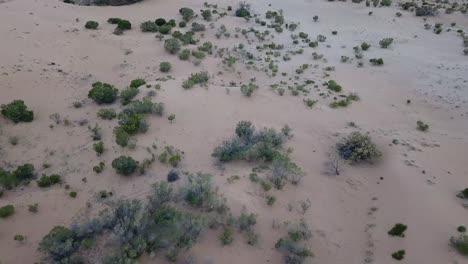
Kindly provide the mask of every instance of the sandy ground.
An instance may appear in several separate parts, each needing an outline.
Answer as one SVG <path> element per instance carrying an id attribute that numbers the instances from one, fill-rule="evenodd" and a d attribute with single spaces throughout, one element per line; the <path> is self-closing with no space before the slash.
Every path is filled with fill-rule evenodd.
<path id="1" fill-rule="evenodd" d="M 281 256 L 274 248 L 274 242 L 285 233 L 271 228 L 273 221 L 291 221 L 302 217 L 311 225 L 314 235 L 310 245 L 316 257 L 306 260 L 311 263 L 396 263 L 389 255 L 398 249 L 406 249 L 406 255 L 402 263 L 464 263 L 468 261 L 449 248 L 448 241 L 458 225 L 468 225 L 468 212 L 454 195 L 468 185 L 468 83 L 468 57 L 462 55 L 462 42 L 455 32 L 443 32 L 440 36 L 424 28 L 424 20 L 406 12 L 396 19 L 397 8 L 369 8 L 351 3 L 302 0 L 278 1 L 251 1 L 253 10 L 263 15 L 267 9 L 283 9 L 286 20 L 300 22 L 299 30 L 314 36 L 320 34 L 327 35 L 327 42 L 316 49 L 305 48 L 304 54 L 294 58 L 293 62 L 280 64 L 280 72 L 293 73 L 297 65 L 307 63 L 320 65 L 305 72 L 305 77 L 324 82 L 322 67 L 333 65 L 337 70 L 328 73 L 349 92 L 357 92 L 362 99 L 345 109 L 330 109 L 327 101 L 312 93 L 319 101 L 313 109 L 305 107 L 301 97 L 279 96 L 268 88 L 281 77 L 271 78 L 262 73 L 247 70 L 243 64 L 236 63 L 236 73 L 227 71 L 221 76 L 215 75 L 221 68 L 219 59 L 208 57 L 198 67 L 168 54 L 153 34 L 143 34 L 138 28 L 139 23 L 161 17 L 181 19 L 176 13 L 180 7 L 187 6 L 199 11 L 204 1 L 149 0 L 126 7 L 85 7 L 69 5 L 53 0 L 13 0 L 0 2 L 0 104 L 21 98 L 35 113 L 35 121 L 16 125 L 0 117 L 0 166 L 8 168 L 27 162 L 33 163 L 40 173 L 61 173 L 73 190 L 78 191 L 78 199 L 71 199 L 63 186 L 42 190 L 34 184 L 6 192 L 0 200 L 0 205 L 15 204 L 16 215 L 0 221 L 0 263 L 36 263 L 42 256 L 37 250 L 38 241 L 55 225 L 70 225 L 76 217 L 88 213 L 86 202 L 97 208 L 95 195 L 100 189 L 113 190 L 118 198 L 145 198 L 151 183 L 165 179 L 170 167 L 156 163 L 146 175 L 127 178 L 116 175 L 109 165 L 116 156 L 126 153 L 140 160 L 148 156 L 144 148 L 155 142 L 158 146 L 171 145 L 185 151 L 182 170 L 210 172 L 233 210 L 238 212 L 243 206 L 258 215 L 256 230 L 261 238 L 256 247 L 247 246 L 239 234 L 232 247 L 220 247 L 216 233 L 208 233 L 187 253 L 202 263 L 281 263 Z M 243 163 L 228 164 L 223 172 L 218 169 L 210 155 L 214 147 L 231 135 L 236 123 L 241 120 L 250 120 L 258 127 L 265 126 L 279 128 L 286 124 L 293 128 L 294 138 L 286 145 L 294 149 L 292 157 L 307 174 L 300 186 L 287 185 L 283 191 L 273 191 L 278 200 L 273 207 L 266 205 L 259 186 L 250 183 L 247 176 L 253 166 Z M 177 119 L 171 125 L 165 117 L 151 117 L 149 132 L 139 136 L 136 150 L 122 149 L 115 145 L 112 134 L 113 122 L 100 121 L 108 151 L 99 160 L 95 155 L 87 126 L 80 126 L 76 121 L 87 119 L 92 126 L 98 121 L 94 113 L 100 108 L 85 97 L 93 81 L 105 81 L 122 88 L 138 76 L 163 87 L 154 100 L 165 104 L 167 113 L 174 113 Z M 384 154 L 381 161 L 373 165 L 346 166 L 340 176 L 328 176 L 325 172 L 329 154 L 337 139 L 356 129 L 346 126 L 349 121 L 355 122 L 361 131 L 368 131 Z M 190 73 L 206 70 L 213 75 L 208 88 L 181 89 L 181 83 Z M 352 48 L 365 40 L 373 46 L 365 55 L 365 66 L 359 69 L 355 63 L 340 63 L 340 55 L 353 56 Z M 226 92 L 230 81 L 245 83 L 255 76 L 260 88 L 251 98 L 245 98 L 235 86 Z M 429 23 L 457 23 L 456 28 L 468 29 L 468 18 L 459 13 L 428 18 Z M 121 36 L 112 35 L 113 25 L 105 23 L 108 17 L 128 18 L 135 27 Z M 160 83 L 155 80 L 166 75 L 158 71 L 160 61 L 171 61 L 175 80 Z M 386 233 L 397 221 L 409 225 L 405 238 L 391 238 Z M 216 40 L 211 30 L 202 41 L 211 40 L 222 48 L 246 42 L 244 38 Z M 249 23 L 231 16 L 219 20 L 233 33 L 235 27 L 244 27 Z M 70 126 L 49 127 L 51 113 L 57 113 L 73 122 Z M 105 160 L 109 167 L 97 176 L 91 169 L 100 160 Z M 378 40 L 392 36 L 395 40 L 389 49 L 378 48 Z M 101 24 L 98 31 L 84 30 L 86 20 L 96 20 Z M 416 120 L 423 120 L 431 126 L 426 134 L 416 130 Z M 385 65 L 381 67 L 370 66 L 367 60 L 374 57 L 384 57 Z M 310 200 L 311 208 L 302 216 L 299 202 Z M 13 239 L 14 234 L 27 235 L 27 243 L 19 245 Z M 39 214 L 30 214 L 26 205 L 39 203 Z M 322 54 L 328 62 L 312 60 L 312 50 Z M 13 147 L 7 142 L 10 136 L 19 137 L 19 144 Z M 241 180 L 229 184 L 226 179 L 232 175 L 242 175 Z M 144 257 L 141 263 L 160 263 L 164 260 Z M 86 100 L 83 108 L 74 109 L 72 102 Z M 217 1 L 222 6 L 237 5 L 237 1 Z M 290 41 L 289 32 L 284 32 L 278 40 Z M 42 169 L 43 162 L 52 164 L 52 168 Z M 311 18 L 315 15 L 321 17 L 317 23 Z M 337 30 L 339 35 L 331 36 L 331 30 Z M 396 138 L 401 144 L 391 144 Z"/>

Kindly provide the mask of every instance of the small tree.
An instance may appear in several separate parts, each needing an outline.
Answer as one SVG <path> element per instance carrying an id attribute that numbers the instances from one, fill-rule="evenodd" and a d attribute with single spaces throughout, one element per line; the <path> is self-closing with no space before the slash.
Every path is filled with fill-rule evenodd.
<path id="1" fill-rule="evenodd" d="M 89 91 L 88 96 L 89 98 L 93 99 L 96 103 L 101 104 L 108 104 L 112 103 L 117 99 L 118 91 L 114 86 L 109 84 L 100 82 L 97 82 L 92 84 L 92 89 Z"/>

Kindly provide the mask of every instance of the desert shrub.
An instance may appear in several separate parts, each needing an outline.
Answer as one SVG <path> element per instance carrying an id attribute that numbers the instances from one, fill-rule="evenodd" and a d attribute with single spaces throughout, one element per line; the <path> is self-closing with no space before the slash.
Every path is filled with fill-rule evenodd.
<path id="1" fill-rule="evenodd" d="M 180 49 L 180 43 L 178 39 L 173 38 L 171 39 L 166 40 L 164 46 L 167 51 L 172 54 L 176 54 Z"/>
<path id="2" fill-rule="evenodd" d="M 171 64 L 168 62 L 161 62 L 159 66 L 160 71 L 166 73 L 170 71 L 171 69 Z"/>
<path id="3" fill-rule="evenodd" d="M 149 97 L 146 97 L 142 99 L 144 100 L 135 100 L 129 103 L 126 107 L 123 112 L 128 115 L 139 114 L 153 114 L 161 116 L 164 112 L 164 107 L 163 103 L 153 103 Z"/>
<path id="4" fill-rule="evenodd" d="M 258 90 L 258 86 L 253 83 L 249 83 L 248 85 L 242 85 L 240 89 L 243 95 L 250 97 L 257 88 Z"/>
<path id="5" fill-rule="evenodd" d="M 174 182 L 178 180 L 179 180 L 180 177 L 176 170 L 172 170 L 168 173 L 167 177 L 167 181 L 170 182 Z"/>
<path id="6" fill-rule="evenodd" d="M 309 240 L 312 236 L 312 232 L 309 227 L 307 223 L 301 220 L 299 223 L 296 223 L 291 226 L 288 232 L 289 237 L 292 241 L 297 242 L 303 240 Z"/>
<path id="7" fill-rule="evenodd" d="M 393 42 L 393 38 L 385 38 L 381 40 L 380 39 L 379 44 L 380 44 L 381 48 L 388 48 Z"/>
<path id="8" fill-rule="evenodd" d="M 3 188 L 8 190 L 12 189 L 22 183 L 26 183 L 31 179 L 34 177 L 34 166 L 31 164 L 24 164 L 17 167 L 16 170 L 9 172 L 11 171 L 4 170 L 0 168 L 0 184 L 1 188 L 0 189 L 4 189 Z M 0 192 L 2 191 L 4 190 L 0 190 Z"/>
<path id="9" fill-rule="evenodd" d="M 287 238 L 281 238 L 276 242 L 275 247 L 278 250 L 282 252 L 284 256 L 283 257 L 285 263 L 290 264 L 303 264 L 307 257 L 309 257 L 313 256 L 313 253 L 307 248 L 298 243 Z"/>
<path id="10" fill-rule="evenodd" d="M 203 208 L 209 211 L 214 210 L 220 211 L 224 206 L 223 200 L 219 198 L 215 189 L 212 182 L 212 175 L 208 174 L 198 173 L 197 174 L 188 176 L 188 181 L 182 192 L 184 200 L 189 204 L 194 207 Z"/>
<path id="11" fill-rule="evenodd" d="M 120 146 L 122 147 L 126 147 L 128 144 L 130 140 L 130 134 L 126 132 L 123 128 L 119 126 L 114 129 L 114 132 L 113 130 L 116 139 L 116 143 Z"/>
<path id="12" fill-rule="evenodd" d="M 248 121 L 240 121 L 236 128 L 236 137 L 230 140 L 224 141 L 220 146 L 216 147 L 212 155 L 212 156 L 216 158 L 221 162 L 226 162 L 235 160 L 258 161 L 271 161 L 278 155 L 285 138 L 283 134 L 277 132 L 273 129 L 265 129 L 258 131 L 256 131 L 254 126 Z"/>
<path id="13" fill-rule="evenodd" d="M 233 235 L 233 230 L 229 227 L 225 227 L 223 231 L 219 237 L 220 240 L 223 246 L 232 244 L 233 240 L 234 240 Z"/>
<path id="14" fill-rule="evenodd" d="M 189 8 L 185 7 L 184 7 L 180 9 L 179 8 L 179 13 L 185 21 L 188 21 L 194 17 L 194 15 L 195 15 L 193 10 Z"/>
<path id="15" fill-rule="evenodd" d="M 35 204 L 28 205 L 28 211 L 33 213 L 37 213 L 38 211 L 38 205 L 39 207 L 38 203 L 33 203 Z"/>
<path id="16" fill-rule="evenodd" d="M 204 24 L 202 24 L 194 22 L 193 24 L 192 22 L 191 30 L 192 32 L 196 32 L 205 31 L 206 28 Z"/>
<path id="17" fill-rule="evenodd" d="M 15 213 L 15 209 L 13 205 L 6 205 L 2 207 L 0 207 L 0 218 L 6 218 L 14 214 Z"/>
<path id="18" fill-rule="evenodd" d="M 372 142 L 370 136 L 362 134 L 359 132 L 353 132 L 347 137 L 342 140 L 337 145 L 337 149 L 340 156 L 345 160 L 349 160 L 352 162 L 357 163 L 363 161 L 370 161 L 381 156 L 381 152 L 377 149 L 376 145 Z"/>
<path id="19" fill-rule="evenodd" d="M 160 33 L 165 35 L 170 34 L 171 31 L 173 27 L 171 25 L 167 24 L 160 26 L 159 27 L 159 31 Z"/>
<path id="20" fill-rule="evenodd" d="M 464 226 L 458 226 L 457 229 L 457 231 L 461 233 L 465 233 L 466 231 L 466 227 Z"/>
<path id="21" fill-rule="evenodd" d="M 143 79 L 135 79 L 133 80 L 132 80 L 129 87 L 132 88 L 137 88 L 141 86 L 146 84 L 146 81 Z"/>
<path id="22" fill-rule="evenodd" d="M 191 75 L 188 79 L 184 81 L 182 85 L 184 89 L 188 89 L 192 88 L 196 85 L 206 86 L 207 82 L 208 82 L 209 78 L 208 72 L 198 72 L 200 73 L 191 74 Z"/>
<path id="23" fill-rule="evenodd" d="M 383 6 L 388 6 L 386 7 L 391 6 L 392 2 L 391 0 L 381 0 L 380 5 Z"/>
<path id="24" fill-rule="evenodd" d="M 316 41 L 313 41 L 309 42 L 308 46 L 309 44 L 309 48 L 310 47 L 314 48 L 318 46 L 318 42 Z"/>
<path id="25" fill-rule="evenodd" d="M 110 18 L 106 21 L 110 24 L 117 24 L 121 21 L 123 20 L 119 18 Z"/>
<path id="26" fill-rule="evenodd" d="M 155 20 L 156 25 L 159 26 L 165 25 L 167 23 L 165 19 L 161 18 L 159 18 Z"/>
<path id="27" fill-rule="evenodd" d="M 326 36 L 319 34 L 317 37 L 317 41 L 320 42 L 325 42 L 326 40 Z"/>
<path id="28" fill-rule="evenodd" d="M 459 198 L 468 199 L 468 188 L 466 188 L 461 191 L 460 192 L 459 196 L 461 197 Z"/>
<path id="29" fill-rule="evenodd" d="M 399 250 L 395 252 L 391 255 L 394 259 L 399 261 L 403 259 L 405 255 L 405 250 Z"/>
<path id="30" fill-rule="evenodd" d="M 144 118 L 145 117 L 141 114 L 126 112 L 124 112 L 119 115 L 119 124 L 122 129 L 126 132 L 131 135 L 138 133 L 143 133 L 147 131 L 149 125 L 148 124 Z"/>
<path id="31" fill-rule="evenodd" d="M 48 176 L 44 174 L 44 175 L 41 176 L 37 182 L 37 183 L 40 188 L 44 188 L 49 187 L 53 185 L 58 184 L 62 182 L 61 176 L 56 174 L 55 174 Z"/>
<path id="32" fill-rule="evenodd" d="M 181 28 L 185 28 L 187 24 L 185 21 L 181 21 L 180 23 L 179 21 L 179 27 Z"/>
<path id="33" fill-rule="evenodd" d="M 88 29 L 97 29 L 99 25 L 99 23 L 95 21 L 87 21 L 85 25 L 85 28 Z"/>
<path id="34" fill-rule="evenodd" d="M 454 247 L 459 253 L 463 255 L 468 256 L 468 235 L 461 235 L 457 238 L 453 237 L 450 239 L 450 243 L 452 247 Z"/>
<path id="35" fill-rule="evenodd" d="M 210 42 L 205 42 L 200 46 L 199 45 L 198 50 L 205 52 L 209 54 L 213 53 L 212 52 L 213 44 Z"/>
<path id="36" fill-rule="evenodd" d="M 101 161 L 98 165 L 93 167 L 93 171 L 98 174 L 102 172 L 103 171 L 105 167 L 105 163 Z"/>
<path id="37" fill-rule="evenodd" d="M 165 164 L 168 163 L 172 166 L 175 167 L 177 167 L 182 159 L 183 154 L 184 153 L 179 150 L 171 146 L 167 146 L 163 149 L 165 150 L 159 155 L 158 159 L 160 162 Z"/>
<path id="38" fill-rule="evenodd" d="M 407 227 L 406 225 L 399 223 L 398 223 L 388 231 L 388 234 L 392 236 L 397 236 L 404 237 L 404 232 L 406 231 Z"/>
<path id="39" fill-rule="evenodd" d="M 194 39 L 194 33 L 192 32 L 186 32 L 186 33 L 179 36 L 178 38 L 182 43 L 184 45 L 192 44 L 196 44 L 197 42 L 198 41 Z"/>
<path id="40" fill-rule="evenodd" d="M 212 17 L 212 13 L 211 10 L 203 10 L 201 13 L 202 16 L 205 21 L 211 21 Z"/>
<path id="41" fill-rule="evenodd" d="M 126 105 L 130 103 L 133 98 L 137 95 L 139 91 L 138 88 L 128 87 L 120 91 L 120 101 L 122 105 Z"/>
<path id="42" fill-rule="evenodd" d="M 133 173 L 136 169 L 138 165 L 137 161 L 136 161 L 132 158 L 128 156 L 120 156 L 112 161 L 112 167 L 115 169 L 118 174 L 122 175 L 127 176 Z"/>
<path id="43" fill-rule="evenodd" d="M 362 50 L 366 51 L 367 50 L 370 48 L 370 45 L 365 42 L 364 42 L 360 45 L 362 49 Z"/>
<path id="44" fill-rule="evenodd" d="M 69 229 L 65 227 L 61 226 L 56 226 L 39 242 L 39 250 L 47 255 L 55 261 L 59 261 L 68 257 L 73 254 L 77 247 L 78 246 L 76 242 L 74 237 L 74 233 Z"/>
<path id="45" fill-rule="evenodd" d="M 156 23 L 152 21 L 147 21 L 140 24 L 140 28 L 142 32 L 158 32 L 159 29 Z"/>
<path id="46" fill-rule="evenodd" d="M 93 144 L 93 148 L 97 155 L 98 156 L 102 155 L 104 152 L 105 150 L 104 145 L 105 144 L 101 141 L 98 142 Z"/>
<path id="47" fill-rule="evenodd" d="M 117 27 L 113 32 L 114 35 L 122 35 L 124 32 L 124 30 L 120 28 Z"/>
<path id="48" fill-rule="evenodd" d="M 421 131 L 425 132 L 429 130 L 429 125 L 428 125 L 422 121 L 417 121 L 417 129 Z"/>
<path id="49" fill-rule="evenodd" d="M 25 105 L 24 101 L 20 100 L 15 100 L 10 103 L 6 105 L 1 105 L 1 113 L 5 118 L 9 119 L 15 123 L 24 122 L 30 122 L 34 119 L 34 115 L 33 111 L 28 110 L 26 105 Z"/>
<path id="50" fill-rule="evenodd" d="M 333 80 L 329 80 L 326 84 L 327 88 L 335 92 L 341 92 L 342 90 L 342 86 L 336 83 L 337 82 Z"/>
<path id="51" fill-rule="evenodd" d="M 437 7 L 433 6 L 425 5 L 421 5 L 423 6 L 417 7 L 415 9 L 415 15 L 418 16 L 435 16 L 437 13 L 438 12 Z"/>
<path id="52" fill-rule="evenodd" d="M 200 60 L 204 59 L 206 56 L 204 52 L 195 50 L 192 50 L 191 55 L 197 59 Z"/>
<path id="53" fill-rule="evenodd" d="M 382 58 L 373 58 L 369 60 L 369 61 L 372 65 L 379 66 L 384 64 L 384 62 Z"/>
<path id="54" fill-rule="evenodd" d="M 103 108 L 98 110 L 97 115 L 99 117 L 106 120 L 111 120 L 117 116 L 116 111 L 114 109 L 110 108 Z"/>
<path id="55" fill-rule="evenodd" d="M 191 53 L 189 49 L 186 49 L 182 50 L 179 54 L 179 59 L 182 60 L 187 60 L 191 57 L 190 56 Z"/>
<path id="56" fill-rule="evenodd" d="M 238 9 L 235 11 L 235 15 L 238 17 L 242 17 L 247 18 L 245 17 L 250 17 L 250 4 L 249 4 L 245 2 L 241 2 L 239 5 Z"/>
<path id="57" fill-rule="evenodd" d="M 302 170 L 295 163 L 291 161 L 289 157 L 285 155 L 275 155 L 275 156 L 270 167 L 270 171 L 269 179 L 274 185 L 277 189 L 281 189 L 285 185 L 286 181 L 290 181 L 293 184 L 298 184 L 302 179 L 304 174 Z"/>
<path id="58" fill-rule="evenodd" d="M 241 214 L 238 219 L 237 222 L 240 230 L 243 231 L 250 231 L 253 225 L 254 226 L 255 225 L 257 221 L 256 219 L 256 215 L 252 213 L 248 213 L 244 210 L 242 210 Z"/>
<path id="59" fill-rule="evenodd" d="M 117 24 L 117 28 L 121 30 L 130 30 L 131 28 L 131 23 L 127 20 L 120 20 Z"/>
<path id="60" fill-rule="evenodd" d="M 105 83 L 100 82 L 96 82 L 92 84 L 92 89 L 89 91 L 88 96 L 89 98 L 93 99 L 96 103 L 101 104 L 109 104 L 114 102 L 117 98 L 118 90 L 112 85 Z"/>

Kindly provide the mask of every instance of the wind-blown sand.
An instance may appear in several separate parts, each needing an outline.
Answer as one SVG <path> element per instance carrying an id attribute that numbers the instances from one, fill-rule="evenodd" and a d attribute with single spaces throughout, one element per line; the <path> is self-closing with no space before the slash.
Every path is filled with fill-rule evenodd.
<path id="1" fill-rule="evenodd" d="M 155 163 L 146 175 L 127 178 L 116 175 L 109 163 L 122 152 L 141 160 L 147 156 L 145 148 L 155 142 L 158 146 L 172 145 L 185 152 L 182 170 L 210 172 L 234 212 L 239 212 L 243 206 L 258 215 L 256 228 L 260 243 L 253 247 L 246 244 L 242 236 L 236 233 L 233 246 L 221 247 L 216 233 L 208 232 L 187 254 L 202 263 L 282 263 L 281 256 L 274 248 L 274 243 L 285 233 L 272 228 L 273 221 L 291 221 L 303 217 L 314 231 L 310 246 L 315 255 L 306 263 L 396 263 L 390 256 L 395 250 L 406 249 L 406 255 L 402 263 L 464 263 L 468 260 L 450 248 L 448 241 L 459 225 L 468 225 L 468 211 L 454 195 L 468 185 L 468 57 L 463 55 L 461 40 L 454 30 L 438 35 L 424 28 L 423 19 L 396 7 L 376 8 L 344 2 L 290 0 L 252 1 L 252 10 L 263 16 L 267 10 L 283 9 L 286 21 L 301 22 L 296 32 L 305 31 L 313 40 L 317 34 L 327 35 L 327 40 L 316 49 L 306 48 L 303 55 L 294 56 L 293 62 L 279 62 L 280 71 L 292 74 L 299 64 L 307 63 L 320 65 L 306 71 L 303 76 L 315 80 L 320 87 L 324 79 L 324 66 L 335 66 L 336 71 L 327 72 L 349 92 L 357 92 L 361 100 L 344 109 L 333 109 L 313 91 L 310 97 L 320 101 L 311 109 L 305 106 L 301 97 L 279 96 L 268 87 L 282 77 L 270 78 L 262 73 L 247 70 L 242 62 L 236 64 L 236 72 L 224 71 L 223 75 L 215 75 L 222 69 L 219 58 L 208 57 L 198 66 L 182 61 L 165 51 L 162 43 L 151 34 L 141 33 L 139 23 L 160 17 L 180 19 L 178 9 L 187 6 L 198 12 L 204 1 L 147 0 L 130 6 L 114 7 L 94 7 L 76 6 L 53 0 L 33 1 L 0 1 L 0 105 L 20 98 L 36 113 L 33 123 L 14 124 L 0 116 L 0 167 L 9 168 L 28 162 L 34 164 L 40 173 L 59 173 L 78 194 L 76 199 L 68 198 L 68 191 L 58 186 L 43 190 L 33 184 L 8 191 L 0 199 L 0 205 L 15 204 L 15 216 L 0 220 L 0 263 L 38 263 L 42 255 L 37 250 L 39 241 L 56 225 L 70 225 L 75 218 L 96 211 L 86 206 L 89 201 L 96 210 L 95 193 L 101 190 L 112 190 L 118 198 L 145 198 L 152 183 L 166 179 L 169 166 Z M 273 207 L 267 206 L 259 187 L 247 179 L 253 165 L 241 162 L 226 165 L 224 171 L 217 168 L 211 155 L 214 148 L 231 135 L 236 123 L 242 120 L 250 120 L 258 127 L 273 127 L 279 129 L 287 123 L 293 130 L 294 137 L 286 144 L 294 150 L 291 156 L 306 174 L 301 184 L 274 191 L 277 201 Z M 165 103 L 167 113 L 174 113 L 177 117 L 172 125 L 165 117 L 151 117 L 149 132 L 138 136 L 137 150 L 122 149 L 114 143 L 112 132 L 115 122 L 99 121 L 95 114 L 99 107 L 86 97 L 92 83 L 98 81 L 111 83 L 122 89 L 132 80 L 140 77 L 161 87 L 153 101 Z M 344 167 L 340 176 L 327 176 L 325 165 L 336 142 L 343 136 L 355 130 L 346 124 L 352 121 L 364 132 L 368 131 L 383 153 L 382 159 L 374 164 Z M 75 122 L 86 118 L 91 126 L 99 122 L 108 151 L 98 160 L 106 160 L 107 168 L 102 174 L 96 175 L 91 168 L 98 163 L 88 128 Z M 182 89 L 181 83 L 190 73 L 207 70 L 212 76 L 208 88 Z M 459 13 L 427 17 L 428 24 L 457 22 L 456 28 L 468 29 L 468 17 Z M 352 63 L 340 63 L 340 55 L 354 57 L 352 48 L 365 41 L 373 46 L 364 53 L 365 67 L 357 68 L 355 59 Z M 132 21 L 133 29 L 120 36 L 112 35 L 114 26 L 105 22 L 110 17 L 121 17 Z M 210 40 L 220 47 L 230 47 L 242 43 L 252 50 L 243 37 L 217 40 L 209 28 L 201 42 Z M 250 97 L 243 96 L 237 87 L 228 88 L 231 81 L 246 83 L 254 77 L 260 88 Z M 215 23 L 227 26 L 233 36 L 235 27 L 245 27 L 249 22 L 228 15 Z M 389 238 L 387 232 L 397 221 L 408 225 L 405 238 Z M 162 60 L 174 64 L 170 75 L 176 79 L 160 83 L 154 80 L 167 75 L 158 71 Z M 49 114 L 57 113 L 73 122 L 70 126 L 56 126 L 51 130 Z M 100 27 L 97 31 L 84 30 L 84 23 L 89 20 L 99 21 Z M 378 41 L 385 37 L 395 38 L 389 49 L 378 48 Z M 383 57 L 386 63 L 381 67 L 370 66 L 368 58 Z M 430 125 L 430 131 L 425 133 L 415 129 L 418 119 Z M 311 208 L 302 216 L 299 202 L 310 200 Z M 164 263 L 163 259 L 144 256 L 141 263 Z M 323 54 L 327 62 L 311 60 L 313 51 Z M 15 234 L 26 235 L 27 243 L 19 244 L 13 240 Z M 39 203 L 39 213 L 28 213 L 28 204 Z M 240 175 L 242 179 L 230 185 L 226 179 L 232 175 Z M 237 6 L 237 1 L 215 1 L 221 6 Z M 289 32 L 285 32 L 275 39 L 291 42 Z M 71 103 L 85 99 L 84 107 L 75 109 Z M 20 142 L 12 147 L 7 140 L 16 135 Z M 52 168 L 42 169 L 43 162 L 52 164 Z M 312 20 L 313 15 L 319 15 L 319 23 Z M 403 17 L 394 17 L 399 10 Z M 400 144 L 391 144 L 395 138 Z"/>

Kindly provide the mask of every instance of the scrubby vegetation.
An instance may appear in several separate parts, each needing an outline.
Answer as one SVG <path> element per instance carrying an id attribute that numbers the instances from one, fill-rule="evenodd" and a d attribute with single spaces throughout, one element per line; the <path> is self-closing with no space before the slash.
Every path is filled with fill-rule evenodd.
<path id="1" fill-rule="evenodd" d="M 186 80 L 183 82 L 182 86 L 184 89 L 188 89 L 192 88 L 196 85 L 206 86 L 209 79 L 209 76 L 207 72 L 198 72 L 200 73 L 193 74 Z"/>
<path id="2" fill-rule="evenodd" d="M 453 237 L 450 239 L 450 243 L 452 246 L 454 248 L 461 254 L 465 256 L 468 256 L 468 235 L 464 235 L 464 234 L 457 237 Z"/>
<path id="3" fill-rule="evenodd" d="M 284 263 L 290 264 L 294 263 L 299 264 L 304 263 L 308 257 L 312 257 L 313 255 L 312 251 L 303 243 L 311 238 L 311 232 L 308 226 L 305 222 L 301 221 L 301 222 L 291 227 L 288 232 L 288 236 L 281 238 L 276 242 L 275 247 L 278 250 L 283 254 Z"/>
<path id="4" fill-rule="evenodd" d="M 403 259 L 404 259 L 405 253 L 406 253 L 405 250 L 399 250 L 393 253 L 392 254 L 392 258 L 394 258 L 394 259 L 399 261 Z"/>
<path id="5" fill-rule="evenodd" d="M 98 28 L 99 24 L 98 22 L 94 21 L 87 21 L 85 25 L 86 30 L 87 29 L 91 29 L 93 30 Z"/>
<path id="6" fill-rule="evenodd" d="M 38 186 L 42 188 L 50 187 L 50 186 L 61 183 L 62 181 L 62 179 L 60 175 L 55 174 L 48 176 L 44 174 L 44 175 L 41 176 L 37 182 Z"/>
<path id="7" fill-rule="evenodd" d="M 32 179 L 34 178 L 34 166 L 31 164 L 25 164 L 18 166 L 14 171 L 10 171 L 4 170 L 0 168 L 0 186 L 8 190 L 12 189 L 18 185 L 27 183 Z"/>
<path id="8" fill-rule="evenodd" d="M 116 171 L 117 173 L 122 175 L 127 176 L 133 173 L 137 169 L 138 163 L 137 161 L 136 161 L 132 158 L 128 156 L 120 156 L 112 161 L 112 166 Z"/>
<path id="9" fill-rule="evenodd" d="M 6 205 L 2 207 L 0 207 L 0 218 L 6 218 L 14 214 L 15 213 L 15 209 L 13 205 Z"/>
<path id="10" fill-rule="evenodd" d="M 404 233 L 406 231 L 407 227 L 406 225 L 399 223 L 397 223 L 392 229 L 388 231 L 388 234 L 392 236 L 398 236 L 403 237 L 405 236 Z"/>
<path id="11" fill-rule="evenodd" d="M 170 71 L 172 66 L 171 65 L 169 62 L 161 62 L 159 66 L 160 71 L 166 73 Z"/>
<path id="12" fill-rule="evenodd" d="M 29 122 L 33 121 L 34 117 L 34 115 L 33 111 L 28 110 L 27 106 L 25 105 L 24 101 L 20 100 L 15 100 L 10 103 L 6 105 L 1 105 L 1 113 L 5 118 L 9 119 L 15 123 L 24 122 Z"/>
<path id="13" fill-rule="evenodd" d="M 376 145 L 372 142 L 370 136 L 363 134 L 359 132 L 353 132 L 347 137 L 340 141 L 337 145 L 337 150 L 339 154 L 344 160 L 348 160 L 354 163 L 358 163 L 364 161 L 370 161 L 375 159 L 381 156 L 381 152 L 377 149 Z"/>
<path id="14" fill-rule="evenodd" d="M 178 39 L 173 38 L 171 39 L 167 39 L 165 42 L 164 46 L 167 51 L 172 54 L 174 54 L 178 53 L 181 47 L 180 43 Z"/>

